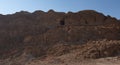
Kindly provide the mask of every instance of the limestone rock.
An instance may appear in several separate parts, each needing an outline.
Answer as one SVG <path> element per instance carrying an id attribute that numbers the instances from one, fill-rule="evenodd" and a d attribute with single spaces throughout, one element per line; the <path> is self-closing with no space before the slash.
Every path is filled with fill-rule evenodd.
<path id="1" fill-rule="evenodd" d="M 32 13 L 31 13 L 24 11 L 18 12 L 14 14 L 6 15 L 0 15 L 0 58 L 6 58 L 14 56 L 14 55 L 17 56 L 21 55 L 23 52 L 27 52 L 27 51 L 34 56 L 39 57 L 43 55 L 45 55 L 44 56 L 49 54 L 58 55 L 58 56 L 61 55 L 72 52 L 70 51 L 71 49 L 73 50 L 73 47 L 70 47 L 75 45 L 74 49 L 79 48 L 75 46 L 84 45 L 90 41 L 96 41 L 105 39 L 108 40 L 120 40 L 120 25 L 119 20 L 113 17 L 103 15 L 103 14 L 92 10 L 88 10 L 80 11 L 75 13 L 71 12 L 66 13 L 62 12 L 56 12 L 52 10 L 51 10 L 47 12 L 40 11 L 36 11 Z M 87 53 L 96 52 L 94 55 L 94 53 L 91 55 L 86 55 L 90 57 L 91 56 L 96 58 L 96 54 L 97 54 L 96 50 L 94 52 L 91 48 L 90 52 L 85 52 Z M 107 51 L 105 56 L 110 56 L 114 55 L 113 52 L 109 52 Z M 62 42 L 62 46 L 61 44 L 55 45 L 60 42 Z M 67 46 L 64 46 L 64 44 L 67 44 Z M 64 54 L 64 50 L 68 52 L 66 52 Z M 16 55 L 19 51 L 20 53 Z M 111 55 L 106 55 L 109 53 Z M 28 48 L 29 46 L 31 49 Z M 56 50 L 54 49 L 55 47 L 56 49 Z M 59 47 L 61 48 L 56 48 Z M 27 47 L 28 49 L 26 50 Z M 101 57 L 103 56 L 98 56 Z M 51 49 L 51 53 L 50 51 Z M 116 48 L 115 49 L 116 51 Z M 65 50 L 66 49 L 68 50 Z M 13 51 L 15 52 L 12 52 Z"/>

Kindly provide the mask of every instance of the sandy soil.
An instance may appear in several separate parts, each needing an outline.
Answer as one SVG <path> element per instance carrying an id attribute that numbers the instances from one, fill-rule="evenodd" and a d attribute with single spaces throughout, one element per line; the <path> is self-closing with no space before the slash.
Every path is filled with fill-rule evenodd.
<path id="1" fill-rule="evenodd" d="M 55 60 L 55 58 L 50 60 L 33 60 L 33 61 L 26 64 L 27 65 L 120 65 L 120 61 L 118 57 L 109 57 L 107 58 L 96 59 L 92 60 L 94 59 L 84 60 L 76 60 L 67 62 L 68 61 L 65 60 L 61 60 L 56 58 Z M 65 62 L 63 61 L 67 61 Z"/>
<path id="2" fill-rule="evenodd" d="M 41 59 L 42 58 L 36 58 L 38 59 L 30 58 L 32 59 L 28 58 L 30 59 L 23 57 L 17 58 L 13 60 L 7 59 L 3 61 L 0 61 L 0 65 L 120 65 L 120 57 L 111 57 L 96 59 L 76 59 L 71 56 L 72 57 L 69 56 L 68 58 L 67 55 L 64 56 L 58 57 L 49 57 Z"/>

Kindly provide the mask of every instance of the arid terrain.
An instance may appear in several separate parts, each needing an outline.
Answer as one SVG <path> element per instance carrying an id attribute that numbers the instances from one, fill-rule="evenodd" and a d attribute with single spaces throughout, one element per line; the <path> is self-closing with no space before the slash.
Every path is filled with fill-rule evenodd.
<path id="1" fill-rule="evenodd" d="M 56 12 L 53 10 L 49 10 L 48 12 L 44 12 L 40 10 L 41 11 L 36 11 L 32 13 L 30 13 L 26 11 L 17 12 L 13 14 L 4 15 L 0 14 L 0 65 L 120 65 L 120 20 L 119 20 L 114 17 L 109 16 L 111 15 L 105 15 L 101 13 L 97 12 L 93 10 L 85 10 L 77 12 L 70 12 L 66 13 L 62 12 Z"/>

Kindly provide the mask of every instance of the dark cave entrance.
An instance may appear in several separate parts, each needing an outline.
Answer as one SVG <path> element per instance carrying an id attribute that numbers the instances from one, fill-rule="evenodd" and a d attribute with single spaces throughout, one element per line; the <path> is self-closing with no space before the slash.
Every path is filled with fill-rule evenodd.
<path id="1" fill-rule="evenodd" d="M 86 22 L 85 20 L 85 24 L 88 24 L 87 20 Z"/>
<path id="2" fill-rule="evenodd" d="M 65 21 L 63 20 L 61 20 L 60 23 L 60 25 L 65 25 Z"/>

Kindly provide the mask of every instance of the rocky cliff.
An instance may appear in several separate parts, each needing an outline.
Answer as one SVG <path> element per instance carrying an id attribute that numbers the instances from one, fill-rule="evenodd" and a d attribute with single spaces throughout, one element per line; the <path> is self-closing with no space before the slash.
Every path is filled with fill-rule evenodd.
<path id="1" fill-rule="evenodd" d="M 87 49 L 89 46 L 94 49 L 94 45 L 96 46 L 97 45 L 99 49 L 100 48 L 103 46 L 104 48 L 104 43 L 108 43 L 110 42 L 106 42 L 110 40 L 120 40 L 120 21 L 115 18 L 108 15 L 109 16 L 105 16 L 104 14 L 96 12 L 97 11 L 92 10 L 88 10 L 80 11 L 75 13 L 71 12 L 66 13 L 62 12 L 56 12 L 52 10 L 47 11 L 49 12 L 37 11 L 30 13 L 25 11 L 17 12 L 14 14 L 4 15 L 0 15 L 0 57 L 1 59 L 8 58 L 12 58 L 21 56 L 24 52 L 26 54 L 30 54 L 34 57 L 45 57 L 50 55 L 51 56 L 60 56 L 69 53 L 73 50 L 80 49 L 82 48 Z M 87 52 L 86 53 L 80 52 L 84 55 L 87 55 L 88 58 L 96 58 L 112 56 L 118 55 L 119 50 L 117 50 L 115 55 L 114 52 L 110 53 L 110 55 L 108 55 L 102 56 L 105 54 L 101 52 L 98 54 L 97 55 L 93 54 L 94 56 L 89 56 Z M 115 49 L 113 51 L 120 48 L 119 45 L 120 42 L 116 42 L 116 44 L 118 43 L 117 49 L 114 45 Z M 96 41 L 96 44 L 89 44 L 89 41 Z M 103 39 L 108 40 L 105 42 L 103 42 L 97 43 L 97 41 L 103 40 L 105 40 Z M 96 52 L 94 53 L 98 52 L 93 50 L 93 53 Z M 99 44 L 103 45 L 100 47 L 99 46 Z M 113 44 L 111 43 L 110 43 L 111 46 Z"/>

